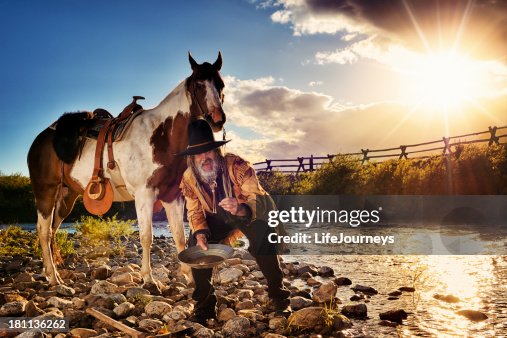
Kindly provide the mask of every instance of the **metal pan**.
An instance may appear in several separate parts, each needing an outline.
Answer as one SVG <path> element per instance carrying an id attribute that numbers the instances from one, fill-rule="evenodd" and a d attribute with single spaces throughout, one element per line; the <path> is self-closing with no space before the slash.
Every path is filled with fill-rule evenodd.
<path id="1" fill-rule="evenodd" d="M 183 251 L 178 254 L 178 258 L 182 263 L 186 263 L 192 268 L 201 269 L 205 269 L 212 268 L 217 265 L 232 257 L 234 252 L 233 248 L 229 246 L 220 244 L 208 244 L 208 250 L 203 250 L 198 246 L 191 247 Z"/>

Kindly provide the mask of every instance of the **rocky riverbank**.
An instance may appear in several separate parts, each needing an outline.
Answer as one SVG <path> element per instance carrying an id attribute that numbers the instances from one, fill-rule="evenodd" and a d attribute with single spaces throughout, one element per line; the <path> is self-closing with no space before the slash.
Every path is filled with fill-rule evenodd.
<path id="1" fill-rule="evenodd" d="M 164 286 L 160 292 L 155 288 L 143 288 L 140 270 L 140 247 L 133 241 L 124 241 L 125 254 L 120 256 L 113 254 L 107 247 L 91 248 L 80 247 L 78 254 L 67 258 L 59 272 L 66 285 L 50 287 L 42 274 L 42 261 L 26 257 L 0 257 L 0 317 L 41 317 L 65 318 L 70 321 L 70 333 L 43 333 L 37 332 L 13 333 L 0 333 L 4 337 L 115 337 L 128 337 L 128 335 L 87 314 L 85 309 L 94 308 L 122 323 L 139 331 L 155 334 L 171 333 L 186 329 L 188 336 L 201 337 L 316 337 L 321 336 L 344 337 L 355 336 L 362 321 L 373 321 L 388 334 L 396 335 L 399 326 L 410 314 L 401 309 L 389 307 L 373 318 L 368 312 L 369 303 L 379 297 L 396 300 L 401 294 L 415 291 L 412 287 L 402 287 L 387 295 L 379 295 L 375 287 L 356 284 L 346 276 L 335 276 L 333 269 L 327 266 L 317 266 L 300 262 L 282 263 L 286 287 L 291 290 L 291 306 L 294 311 L 289 318 L 278 317 L 266 307 L 268 300 L 265 280 L 255 261 L 247 251 L 241 248 L 235 250 L 234 257 L 222 265 L 220 272 L 220 281 L 215 284 L 219 310 L 217 319 L 208 321 L 206 327 L 186 320 L 193 312 L 194 302 L 190 299 L 193 289 L 178 272 L 179 266 L 173 245 L 166 238 L 156 238 L 152 251 L 153 274 Z M 354 292 L 350 299 L 337 299 L 338 288 L 347 288 Z"/>

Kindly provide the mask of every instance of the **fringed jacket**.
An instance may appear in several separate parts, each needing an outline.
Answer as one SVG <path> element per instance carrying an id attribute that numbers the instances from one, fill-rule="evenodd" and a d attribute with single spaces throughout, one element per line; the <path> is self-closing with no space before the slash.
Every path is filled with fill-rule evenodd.
<path id="1" fill-rule="evenodd" d="M 254 169 L 249 162 L 234 154 L 225 154 L 226 177 L 230 183 L 225 189 L 231 189 L 239 202 L 248 206 L 251 212 L 251 222 L 257 219 L 267 220 L 268 211 L 276 209 L 275 205 L 272 199 L 269 195 L 260 185 Z M 213 199 L 200 185 L 191 168 L 188 168 L 184 173 L 180 187 L 186 200 L 187 216 L 191 230 L 195 233 L 200 230 L 210 230 L 206 221 L 206 212 L 211 213 L 213 209 Z M 230 246 L 236 240 L 244 235 L 237 229 L 221 242 Z"/>

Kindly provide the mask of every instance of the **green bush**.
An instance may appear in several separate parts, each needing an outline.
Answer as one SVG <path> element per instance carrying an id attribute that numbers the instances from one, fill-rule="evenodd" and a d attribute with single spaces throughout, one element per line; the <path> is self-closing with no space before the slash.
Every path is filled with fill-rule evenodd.
<path id="1" fill-rule="evenodd" d="M 361 164 L 358 158 L 350 157 L 337 157 L 330 163 L 325 164 L 317 171 L 304 174 L 295 179 L 290 175 L 275 173 L 271 175 L 259 174 L 260 181 L 266 185 L 266 190 L 272 194 L 308 194 L 313 195 L 340 194 L 373 195 L 377 194 L 390 195 L 436 195 L 455 194 L 464 195 L 487 194 L 507 194 L 507 147 L 500 145 L 484 146 L 476 145 L 456 146 L 451 156 L 436 155 L 423 159 L 388 160 L 380 162 L 372 162 Z M 270 179 L 263 179 L 264 175 Z"/>
<path id="2" fill-rule="evenodd" d="M 100 246 L 106 246 L 118 253 L 123 253 L 124 249 L 122 245 L 121 238 L 124 237 L 128 238 L 133 234 L 135 230 L 133 226 L 136 222 L 133 220 L 118 220 L 116 215 L 103 219 L 90 216 L 82 216 L 79 222 L 75 222 L 75 228 L 79 236 L 84 244 L 93 247 Z"/>
<path id="3" fill-rule="evenodd" d="M 31 256 L 39 258 L 42 256 L 42 253 L 37 235 L 36 233 L 23 230 L 20 226 L 10 225 L 9 227 L 0 231 L 0 256 L 13 256 L 17 255 L 22 256 Z M 62 257 L 64 258 L 71 254 L 75 253 L 74 245 L 72 239 L 68 239 L 68 233 L 64 229 L 56 232 L 56 242 Z"/>

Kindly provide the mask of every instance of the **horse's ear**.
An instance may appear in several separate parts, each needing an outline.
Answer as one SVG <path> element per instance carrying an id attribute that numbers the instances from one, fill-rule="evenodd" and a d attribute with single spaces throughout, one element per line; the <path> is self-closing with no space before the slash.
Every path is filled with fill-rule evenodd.
<path id="1" fill-rule="evenodd" d="M 213 65 L 219 72 L 222 66 L 222 56 L 220 51 L 219 51 L 217 59 L 214 63 Z"/>
<path id="2" fill-rule="evenodd" d="M 188 54 L 189 60 L 191 67 L 192 70 L 195 71 L 197 69 L 198 65 L 197 63 L 193 58 L 189 50 Z"/>

